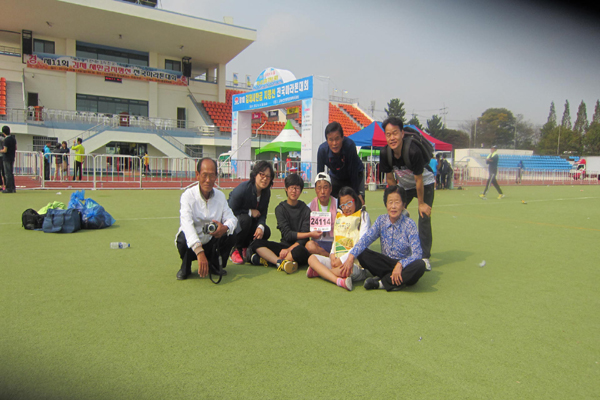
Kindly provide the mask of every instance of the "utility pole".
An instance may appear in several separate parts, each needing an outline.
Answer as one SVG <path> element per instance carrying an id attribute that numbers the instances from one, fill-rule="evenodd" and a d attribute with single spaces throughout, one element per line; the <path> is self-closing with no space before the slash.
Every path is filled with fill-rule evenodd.
<path id="1" fill-rule="evenodd" d="M 444 128 L 446 128 L 446 114 L 448 113 L 447 110 L 448 109 L 445 105 L 445 103 L 443 103 L 444 105 L 444 107 L 440 109 L 440 114 L 444 115 L 443 116 L 443 120 Z"/>
<path id="2" fill-rule="evenodd" d="M 375 100 L 371 101 L 371 106 L 370 110 L 371 112 L 371 116 L 374 120 L 374 116 L 375 106 L 376 102 L 374 101 Z"/>

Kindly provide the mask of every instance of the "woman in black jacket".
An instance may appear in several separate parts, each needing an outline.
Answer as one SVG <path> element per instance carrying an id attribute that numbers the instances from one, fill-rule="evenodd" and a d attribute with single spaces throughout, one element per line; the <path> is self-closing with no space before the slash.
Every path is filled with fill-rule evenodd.
<path id="1" fill-rule="evenodd" d="M 238 220 L 236 232 L 237 236 L 231 259 L 235 264 L 242 264 L 246 258 L 246 249 L 251 242 L 256 239 L 269 239 L 271 234 L 270 229 L 266 224 L 266 220 L 271 193 L 270 188 L 272 187 L 274 178 L 274 170 L 270 163 L 266 161 L 258 161 L 252 169 L 250 176 L 250 180 L 239 185 L 230 193 L 228 202 L 229 206 Z"/>

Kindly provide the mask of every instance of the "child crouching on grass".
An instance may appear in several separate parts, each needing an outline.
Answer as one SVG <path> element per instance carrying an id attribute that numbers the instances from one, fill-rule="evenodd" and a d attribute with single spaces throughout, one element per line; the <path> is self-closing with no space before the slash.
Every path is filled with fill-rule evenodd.
<path id="1" fill-rule="evenodd" d="M 401 290 L 406 286 L 414 285 L 419 280 L 426 270 L 425 263 L 422 258 L 422 251 L 418 231 L 415 222 L 403 213 L 407 200 L 406 190 L 398 186 L 389 186 L 384 193 L 384 203 L 388 213 L 378 217 L 376 221 L 366 234 L 362 236 L 354 248 L 350 251 L 347 260 L 343 263 L 343 268 L 351 268 L 356 257 L 363 268 L 369 270 L 374 277 L 366 279 L 364 285 L 365 289 L 385 289 L 389 291 Z M 382 254 L 366 248 L 378 238 L 380 238 Z"/>
<path id="2" fill-rule="evenodd" d="M 289 274 L 296 272 L 299 266 L 307 265 L 310 253 L 305 246 L 309 239 L 318 239 L 322 236 L 322 232 L 316 231 L 310 232 L 310 210 L 304 201 L 298 200 L 304 187 L 304 180 L 298 174 L 290 174 L 284 180 L 287 200 L 280 203 L 275 210 L 277 222 L 277 227 L 281 232 L 281 243 L 264 240 L 256 240 L 247 248 L 251 255 L 250 260 L 253 265 L 276 265 L 279 271 L 284 271 Z"/>
<path id="3" fill-rule="evenodd" d="M 353 289 L 353 281 L 365 280 L 366 273 L 357 262 L 353 264 L 343 265 L 347 258 L 349 252 L 363 235 L 367 232 L 370 226 L 370 216 L 362 206 L 360 199 L 354 190 L 349 187 L 343 187 L 339 192 L 340 211 L 336 215 L 334 231 L 334 240 L 329 257 L 315 254 L 310 257 L 308 261 L 307 278 L 320 277 L 350 291 Z"/>

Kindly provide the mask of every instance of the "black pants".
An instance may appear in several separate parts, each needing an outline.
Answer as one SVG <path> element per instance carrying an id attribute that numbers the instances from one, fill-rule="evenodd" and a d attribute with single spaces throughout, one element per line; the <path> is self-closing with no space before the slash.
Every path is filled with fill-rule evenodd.
<path id="1" fill-rule="evenodd" d="M 339 200 L 339 192 L 341 188 L 346 186 L 354 188 L 353 183 L 354 180 L 350 181 L 350 180 L 346 181 L 340 180 L 331 176 L 330 176 L 332 183 L 332 191 L 331 195 Z M 357 178 L 356 178 L 359 182 L 359 191 L 357 194 L 363 196 L 363 200 L 365 197 L 365 193 L 364 184 L 365 186 L 364 172 L 360 172 Z"/>
<path id="2" fill-rule="evenodd" d="M 73 177 L 73 181 L 75 181 L 77 176 L 77 171 L 79 171 L 79 181 L 83 180 L 82 179 L 82 166 L 83 162 L 75 161 L 75 169 Z"/>
<path id="3" fill-rule="evenodd" d="M 13 172 L 14 160 L 7 160 L 7 158 L 3 156 L 3 161 L 5 177 L 5 186 L 7 191 L 15 192 L 16 190 L 14 176 Z"/>
<path id="4" fill-rule="evenodd" d="M 217 239 L 213 237 L 210 241 L 202 246 L 206 257 L 209 263 L 209 269 L 213 272 L 217 272 L 219 263 L 219 255 L 221 259 L 221 267 L 225 269 L 232 246 L 235 240 L 235 235 L 224 235 Z M 182 262 L 181 267 L 187 274 L 191 274 L 191 262 L 198 259 L 194 251 L 190 249 L 187 245 L 185 234 L 182 230 L 177 237 L 177 246 Z"/>
<path id="5" fill-rule="evenodd" d="M 241 214 L 236 216 L 238 220 L 238 224 L 236 230 L 236 241 L 234 246 L 239 252 L 242 256 L 242 249 L 249 247 L 249 244 L 254 240 L 253 237 L 256 230 L 258 226 L 258 218 L 253 218 L 246 214 Z M 271 233 L 270 228 L 264 224 L 263 240 L 269 240 Z"/>
<path id="6" fill-rule="evenodd" d="M 289 246 L 281 243 L 269 241 L 263 239 L 259 240 L 255 240 L 252 244 L 251 247 L 248 251 L 255 253 L 257 249 L 261 247 L 265 247 L 271 250 L 278 258 L 280 251 L 289 247 Z M 298 245 L 292 249 L 291 254 L 294 261 L 298 263 L 299 266 L 304 266 L 308 265 L 308 259 L 310 256 L 310 252 L 306 249 L 304 245 Z"/>
<path id="7" fill-rule="evenodd" d="M 45 180 L 49 180 L 50 178 L 50 164 L 49 160 L 44 157 L 44 178 Z"/>
<path id="8" fill-rule="evenodd" d="M 4 157 L 0 157 L 0 186 L 4 186 L 6 183 L 6 178 L 4 170 L 4 161 L 3 163 Z"/>
<path id="9" fill-rule="evenodd" d="M 425 272 L 426 268 L 423 260 L 419 259 L 403 267 L 401 275 L 402 279 L 401 285 L 392 284 L 391 275 L 398 261 L 380 253 L 375 252 L 369 249 L 367 249 L 357 257 L 362 267 L 370 271 L 372 275 L 379 277 L 384 287 L 388 291 L 394 291 L 399 290 L 406 286 L 415 285 Z"/>
<path id="10" fill-rule="evenodd" d="M 431 217 L 426 215 L 422 216 L 419 213 L 418 226 L 420 241 L 423 253 L 423 258 L 429 259 L 431 255 L 432 239 Z M 434 188 L 434 184 L 424 185 L 424 202 L 431 207 L 433 206 L 434 196 L 435 191 Z M 411 203 L 412 199 L 417 197 L 416 189 L 411 189 L 406 191 L 407 195 L 407 206 Z"/>
<path id="11" fill-rule="evenodd" d="M 490 173 L 490 175 L 487 181 L 485 189 L 483 193 L 485 195 L 489 188 L 491 182 L 501 196 L 503 194 L 498 183 L 497 182 L 496 177 L 496 173 Z"/>

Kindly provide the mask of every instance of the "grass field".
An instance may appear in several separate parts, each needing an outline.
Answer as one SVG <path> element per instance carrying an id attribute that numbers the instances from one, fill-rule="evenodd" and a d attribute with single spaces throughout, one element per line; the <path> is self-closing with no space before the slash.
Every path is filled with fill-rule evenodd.
<path id="1" fill-rule="evenodd" d="M 545 187 L 504 187 L 507 197 L 497 201 L 493 188 L 487 201 L 477 198 L 481 188 L 436 192 L 433 214 L 434 242 L 431 261 L 433 268 L 416 285 L 402 292 L 366 291 L 360 284 L 350 293 L 318 278 L 307 279 L 303 270 L 290 276 L 271 268 L 229 264 L 229 274 L 219 286 L 195 276 L 183 282 L 174 279 L 181 262 L 173 242 L 177 230 L 180 191 L 87 191 L 85 195 L 98 201 L 118 220 L 110 229 L 61 235 L 23 230 L 19 216 L 27 207 L 36 209 L 53 200 L 68 201 L 71 192 L 35 191 L 0 196 L 0 235 L 2 242 L 0 277 L 0 399 L 276 399 L 280 398 L 543 399 L 591 399 L 600 397 L 600 309 L 598 251 L 600 240 L 600 186 Z M 373 220 L 384 211 L 381 191 L 367 193 L 367 207 Z M 110 250 L 111 241 L 131 242 L 131 250 Z M 283 189 L 274 191 L 269 212 L 284 198 Z M 278 238 L 273 214 L 267 220 Z M 301 198 L 307 202 L 315 193 L 309 189 Z M 416 218 L 416 203 L 408 208 Z"/>

